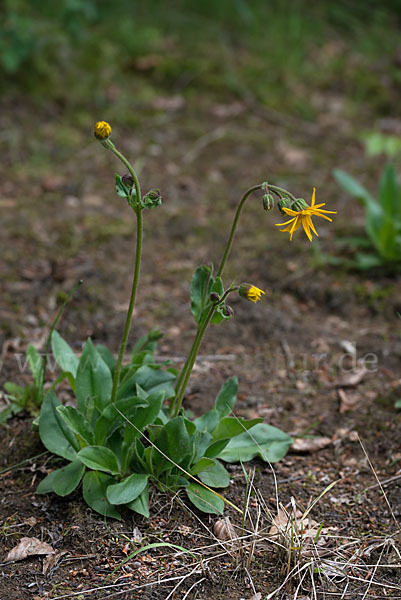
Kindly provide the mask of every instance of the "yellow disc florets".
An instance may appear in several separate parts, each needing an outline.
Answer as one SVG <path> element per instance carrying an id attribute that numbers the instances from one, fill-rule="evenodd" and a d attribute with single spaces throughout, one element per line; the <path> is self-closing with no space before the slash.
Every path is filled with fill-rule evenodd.
<path id="1" fill-rule="evenodd" d="M 97 139 L 102 140 L 106 140 L 111 134 L 111 127 L 108 122 L 102 121 L 98 121 L 95 125 L 94 130 L 94 134 Z"/>

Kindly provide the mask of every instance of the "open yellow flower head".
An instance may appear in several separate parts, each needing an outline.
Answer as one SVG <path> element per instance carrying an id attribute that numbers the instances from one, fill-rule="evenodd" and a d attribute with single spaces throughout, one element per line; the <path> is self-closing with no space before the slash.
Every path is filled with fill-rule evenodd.
<path id="1" fill-rule="evenodd" d="M 111 134 L 111 126 L 105 121 L 98 121 L 95 125 L 94 130 L 94 134 L 96 138 L 100 140 L 104 140 L 108 138 Z"/>
<path id="2" fill-rule="evenodd" d="M 312 216 L 317 216 L 332 222 L 332 219 L 325 215 L 330 214 L 337 214 L 336 211 L 331 211 L 323 210 L 321 207 L 325 206 L 325 203 L 315 204 L 315 198 L 316 188 L 314 188 L 312 198 L 311 204 L 309 207 L 303 199 L 295 200 L 291 205 L 293 208 L 282 207 L 281 211 L 293 218 L 281 224 L 275 224 L 279 227 L 285 227 L 279 230 L 283 232 L 289 232 L 291 241 L 294 232 L 302 225 L 306 235 L 312 243 L 312 235 L 311 230 L 317 237 L 318 235 L 312 221 Z M 298 210 L 294 210 L 295 207 Z"/>
<path id="3" fill-rule="evenodd" d="M 265 293 L 264 291 L 251 284 L 244 283 L 239 286 L 238 291 L 239 295 L 244 298 L 255 303 L 260 300 Z"/>

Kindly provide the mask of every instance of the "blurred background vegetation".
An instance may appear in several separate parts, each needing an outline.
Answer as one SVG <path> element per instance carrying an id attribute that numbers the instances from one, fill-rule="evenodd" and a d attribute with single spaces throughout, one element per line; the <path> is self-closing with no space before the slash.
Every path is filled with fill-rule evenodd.
<path id="1" fill-rule="evenodd" d="M 333 89 L 353 97 L 356 105 L 375 97 L 375 110 L 384 112 L 388 110 L 401 83 L 401 46 L 399 42 L 401 15 L 401 1 L 347 0 L 315 2 L 304 0 L 152 0 L 145 2 L 134 0 L 3 0 L 0 10 L 0 82 L 2 94 L 10 97 L 23 91 L 42 103 L 49 100 L 62 104 L 63 108 L 96 107 L 99 112 L 132 113 L 133 104 L 146 103 L 155 85 L 180 93 L 193 94 L 206 89 L 211 93 L 236 93 L 240 98 L 250 94 L 258 101 L 281 110 L 287 110 L 310 120 L 315 115 L 309 101 L 311 88 Z"/>

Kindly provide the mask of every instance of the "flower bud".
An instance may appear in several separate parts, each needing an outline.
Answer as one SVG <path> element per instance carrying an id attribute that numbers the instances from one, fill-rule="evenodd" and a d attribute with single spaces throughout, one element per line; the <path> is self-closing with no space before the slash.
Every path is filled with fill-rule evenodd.
<path id="1" fill-rule="evenodd" d="M 278 201 L 277 206 L 280 211 L 283 215 L 287 215 L 286 214 L 282 209 L 285 208 L 290 208 L 291 206 L 291 200 L 287 197 L 283 197 Z"/>
<path id="2" fill-rule="evenodd" d="M 223 313 L 225 317 L 229 317 L 229 318 L 233 316 L 234 315 L 234 311 L 231 306 L 225 305 L 222 310 Z"/>
<path id="3" fill-rule="evenodd" d="M 142 204 L 143 208 L 148 208 L 148 209 L 159 206 L 162 202 L 161 194 L 159 189 L 152 189 L 143 196 L 142 200 Z"/>
<path id="4" fill-rule="evenodd" d="M 308 208 L 309 208 L 309 206 L 303 198 L 297 198 L 296 200 L 291 203 L 291 207 L 290 208 L 295 211 L 300 212 L 305 209 Z"/>
<path id="5" fill-rule="evenodd" d="M 239 295 L 244 298 L 255 303 L 261 299 L 262 293 L 264 296 L 265 292 L 249 283 L 244 283 L 239 286 L 238 291 Z"/>
<path id="6" fill-rule="evenodd" d="M 209 298 L 211 302 L 216 302 L 220 300 L 220 297 L 218 293 L 216 292 L 212 292 L 209 297 Z"/>
<path id="7" fill-rule="evenodd" d="M 128 174 L 124 174 L 121 179 L 122 179 L 123 184 L 129 188 L 132 188 L 134 184 L 134 179 L 131 174 L 127 173 Z"/>
<path id="8" fill-rule="evenodd" d="M 111 134 L 111 127 L 108 122 L 102 121 L 98 121 L 95 125 L 94 130 L 94 134 L 97 139 L 102 141 L 107 139 Z"/>
<path id="9" fill-rule="evenodd" d="M 264 210 L 267 211 L 271 210 L 274 206 L 274 198 L 272 194 L 264 194 L 262 198 L 262 202 Z"/>

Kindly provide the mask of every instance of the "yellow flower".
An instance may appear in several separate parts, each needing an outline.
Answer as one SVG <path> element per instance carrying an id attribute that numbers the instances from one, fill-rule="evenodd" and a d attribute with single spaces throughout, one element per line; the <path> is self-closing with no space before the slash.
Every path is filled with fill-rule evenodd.
<path id="1" fill-rule="evenodd" d="M 238 291 L 239 295 L 244 298 L 255 303 L 261 299 L 262 293 L 264 296 L 265 292 L 252 284 L 244 283 L 239 286 Z"/>
<path id="2" fill-rule="evenodd" d="M 282 210 L 288 215 L 292 217 L 289 221 L 275 225 L 280 227 L 287 226 L 279 231 L 290 233 L 290 240 L 292 241 L 293 233 L 302 225 L 305 232 L 309 240 L 312 242 L 312 237 L 311 230 L 317 237 L 318 235 L 312 221 L 312 216 L 318 216 L 327 220 L 332 221 L 326 214 L 337 214 L 336 211 L 332 211 L 322 210 L 321 207 L 325 206 L 325 203 L 315 204 L 315 196 L 316 188 L 314 188 L 312 198 L 311 205 L 301 210 L 297 211 L 283 207 Z"/>
<path id="3" fill-rule="evenodd" d="M 108 122 L 102 121 L 98 121 L 95 125 L 94 130 L 94 134 L 96 138 L 100 140 L 104 140 L 108 138 L 110 136 L 111 132 L 111 127 Z"/>

